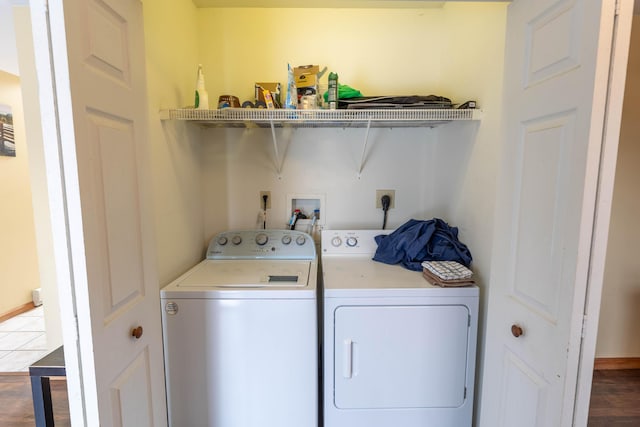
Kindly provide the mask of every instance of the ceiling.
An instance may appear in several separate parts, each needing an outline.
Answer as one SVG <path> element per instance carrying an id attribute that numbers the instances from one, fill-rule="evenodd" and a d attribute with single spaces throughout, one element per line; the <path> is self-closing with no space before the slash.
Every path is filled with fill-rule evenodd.
<path id="1" fill-rule="evenodd" d="M 231 8 L 238 7 L 275 8 L 363 8 L 392 8 L 439 8 L 443 6 L 444 1 L 404 0 L 306 0 L 302 1 L 298 0 L 192 0 L 195 6 L 203 8 L 208 7 L 227 7 Z"/>
<path id="2" fill-rule="evenodd" d="M 289 8 L 309 7 L 314 8 L 350 8 L 367 7 L 392 8 L 437 8 L 442 7 L 444 1 L 424 0 L 306 0 L 302 2 L 299 0 L 192 0 L 195 5 L 200 8 L 213 7 L 228 7 Z M 640 14 L 640 0 L 635 0 L 634 9 L 634 14 Z M 468 1 L 484 1 L 482 0 L 465 0 Z M 464 0 L 448 0 L 451 1 L 466 1 Z M 512 1 L 510 0 L 494 0 L 497 1 Z"/>

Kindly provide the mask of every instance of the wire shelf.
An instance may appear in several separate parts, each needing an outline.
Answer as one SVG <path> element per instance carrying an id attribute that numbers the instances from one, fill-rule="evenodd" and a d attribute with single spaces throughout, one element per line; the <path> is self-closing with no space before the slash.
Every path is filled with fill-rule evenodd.
<path id="1" fill-rule="evenodd" d="M 317 110 L 256 109 L 226 108 L 215 110 L 175 109 L 164 112 L 163 118 L 175 120 L 192 121 L 207 126 L 223 127 L 248 126 L 252 124 L 261 127 L 268 127 L 272 126 L 281 127 L 381 127 L 431 127 L 454 121 L 480 120 L 481 110 L 473 109 L 361 109 Z"/>

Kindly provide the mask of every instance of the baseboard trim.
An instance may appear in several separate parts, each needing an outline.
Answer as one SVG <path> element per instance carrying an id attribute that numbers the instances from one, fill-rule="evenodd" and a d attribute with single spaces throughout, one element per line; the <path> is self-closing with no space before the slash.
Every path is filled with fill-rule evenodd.
<path id="1" fill-rule="evenodd" d="M 23 305 L 8 311 L 6 313 L 0 314 L 0 322 L 2 322 L 11 318 L 18 315 L 31 310 L 35 308 L 35 306 L 32 301 Z"/>
<path id="2" fill-rule="evenodd" d="M 594 364 L 594 370 L 612 370 L 635 369 L 640 369 L 640 357 L 635 358 L 596 358 Z"/>

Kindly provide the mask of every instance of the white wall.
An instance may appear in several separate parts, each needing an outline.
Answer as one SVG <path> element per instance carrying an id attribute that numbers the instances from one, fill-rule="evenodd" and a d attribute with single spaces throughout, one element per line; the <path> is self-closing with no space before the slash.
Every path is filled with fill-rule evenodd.
<path id="1" fill-rule="evenodd" d="M 0 70 L 19 76 L 19 71 L 17 51 L 17 47 L 15 41 L 15 28 L 13 19 L 12 8 L 10 0 L 0 0 L 0 39 L 2 42 L 2 49 L 0 49 Z"/>
<path id="2" fill-rule="evenodd" d="M 2 45 L 0 52 L 0 103 L 10 105 L 13 109 L 17 154 L 16 158 L 0 157 L 0 198 L 4 207 L 0 210 L 0 224 L 2 224 L 2 238 L 0 238 L 0 305 L 0 316 L 31 301 L 31 290 L 39 286 L 32 208 L 23 107 L 18 65 L 17 51 L 12 8 L 8 0 L 0 0 L 0 38 Z"/>
<path id="3" fill-rule="evenodd" d="M 0 71 L 0 104 L 12 106 L 16 148 L 16 157 L 0 156 L 0 198 L 2 205 L 0 212 L 0 316 L 32 301 L 31 291 L 39 286 L 39 278 L 29 172 L 29 168 L 20 79 L 15 75 Z"/>
<path id="4" fill-rule="evenodd" d="M 640 100 L 640 16 L 635 14 L 633 23 L 619 147 L 609 235 L 596 355 L 600 358 L 613 357 L 640 357 L 640 335 L 637 331 L 637 326 L 640 322 L 640 266 L 635 248 L 636 242 L 640 240 L 640 201 L 638 185 L 640 181 L 640 144 L 640 124 L 637 107 Z"/>
<path id="5" fill-rule="evenodd" d="M 389 211 L 388 227 L 392 228 L 400 225 L 410 218 L 422 218 L 436 213 L 425 210 L 426 188 L 431 186 L 430 172 L 433 164 L 434 131 L 427 129 L 372 129 L 369 136 L 368 153 L 361 176 L 357 176 L 366 129 L 316 129 L 278 130 L 280 153 L 286 150 L 281 177 L 276 172 L 270 129 L 234 130 L 209 130 L 203 143 L 205 168 L 205 216 L 207 234 L 212 235 L 227 228 L 253 228 L 259 225 L 260 200 L 259 192 L 263 190 L 271 191 L 271 208 L 268 214 L 268 228 L 284 228 L 291 214 L 291 209 L 286 206 L 287 195 L 299 193 L 325 195 L 326 205 L 320 215 L 330 228 L 379 228 L 382 224 L 382 211 L 375 208 L 376 189 L 395 189 L 395 208 Z"/>

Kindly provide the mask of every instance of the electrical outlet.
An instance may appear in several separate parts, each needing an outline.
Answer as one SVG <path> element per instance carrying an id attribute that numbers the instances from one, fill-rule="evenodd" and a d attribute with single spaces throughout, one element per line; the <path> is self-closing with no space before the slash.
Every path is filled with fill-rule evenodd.
<path id="1" fill-rule="evenodd" d="M 271 208 L 271 200 L 272 200 L 270 191 L 260 191 L 259 204 L 260 209 L 264 209 L 264 201 L 263 196 L 267 195 L 267 204 L 266 208 L 269 209 Z"/>
<path id="2" fill-rule="evenodd" d="M 387 195 L 390 197 L 390 204 L 389 208 L 395 208 L 395 190 L 376 190 L 376 208 L 382 209 L 382 205 L 381 200 L 382 196 Z"/>

